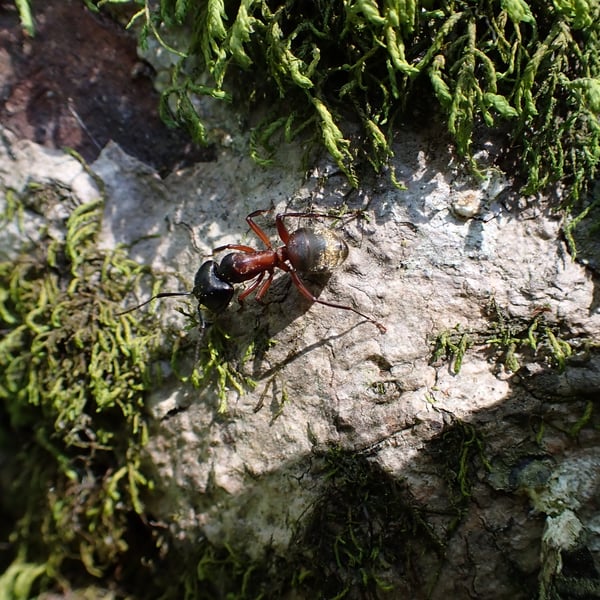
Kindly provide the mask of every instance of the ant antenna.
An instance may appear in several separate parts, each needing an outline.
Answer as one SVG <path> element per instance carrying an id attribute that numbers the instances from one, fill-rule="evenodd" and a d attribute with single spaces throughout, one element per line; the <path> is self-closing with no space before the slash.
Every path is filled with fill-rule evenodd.
<path id="1" fill-rule="evenodd" d="M 134 311 L 148 304 L 154 300 L 167 297 L 186 296 L 192 295 L 192 292 L 164 292 L 153 296 L 149 299 L 135 306 L 115 314 L 116 316 L 120 316 Z"/>

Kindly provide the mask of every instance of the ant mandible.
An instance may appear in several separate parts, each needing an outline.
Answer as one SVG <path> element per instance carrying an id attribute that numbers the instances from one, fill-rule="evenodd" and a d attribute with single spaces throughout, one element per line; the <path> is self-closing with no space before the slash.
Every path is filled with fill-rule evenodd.
<path id="1" fill-rule="evenodd" d="M 125 314 L 141 307 L 158 298 L 193 295 L 201 305 L 216 313 L 224 312 L 234 296 L 234 284 L 256 279 L 237 297 L 241 307 L 249 295 L 256 290 L 256 300 L 260 303 L 271 285 L 276 267 L 288 272 L 299 291 L 310 301 L 330 307 L 354 312 L 376 326 L 382 334 L 387 330 L 381 323 L 350 306 L 333 303 L 318 299 L 305 285 L 298 273 L 326 273 L 340 265 L 348 257 L 348 247 L 344 240 L 329 228 L 300 228 L 290 233 L 283 221 L 287 218 L 336 218 L 330 215 L 311 212 L 294 212 L 277 214 L 275 219 L 277 232 L 284 245 L 273 249 L 270 239 L 254 220 L 256 216 L 269 212 L 267 209 L 254 211 L 246 217 L 247 224 L 265 246 L 266 250 L 259 250 L 243 244 L 229 244 L 215 248 L 213 254 L 227 249 L 236 251 L 224 256 L 220 263 L 210 260 L 203 263 L 195 274 L 193 291 L 189 292 L 166 292 L 157 294 L 148 300 L 119 314 Z"/>

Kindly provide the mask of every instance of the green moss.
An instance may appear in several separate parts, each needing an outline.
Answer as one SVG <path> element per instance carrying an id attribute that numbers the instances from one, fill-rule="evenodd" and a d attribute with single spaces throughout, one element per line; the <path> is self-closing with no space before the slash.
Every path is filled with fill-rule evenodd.
<path id="1" fill-rule="evenodd" d="M 581 198 L 594 176 L 600 154 L 599 4 L 593 0 L 564 0 L 542 3 L 513 0 L 445 0 L 434 3 L 424 0 L 330 0 L 271 2 L 267 0 L 212 0 L 200 4 L 189 1 L 162 0 L 153 12 L 146 5 L 131 19 L 142 23 L 141 38 L 158 34 L 159 24 L 169 33 L 184 25 L 192 32 L 180 63 L 173 70 L 171 86 L 163 92 L 161 110 L 166 122 L 186 126 L 197 141 L 206 141 L 206 128 L 191 102 L 194 95 L 209 95 L 242 105 L 269 105 L 269 116 L 258 125 L 252 137 L 253 155 L 263 164 L 273 153 L 275 134 L 287 139 L 317 132 L 322 144 L 355 186 L 357 165 L 367 160 L 377 172 L 387 165 L 398 118 L 415 104 L 443 118 L 460 154 L 472 162 L 474 132 L 481 127 L 506 131 L 526 182 L 525 189 L 531 193 L 559 180 L 567 185 L 571 202 Z M 348 120 L 360 123 L 361 133 L 342 130 Z"/>
<path id="2" fill-rule="evenodd" d="M 443 360 L 451 361 L 451 367 L 454 374 L 458 374 L 466 353 L 470 347 L 486 348 L 492 351 L 494 359 L 498 364 L 503 364 L 507 371 L 516 372 L 521 366 L 521 359 L 545 363 L 560 371 L 565 370 L 569 358 L 573 353 L 573 344 L 581 345 L 581 340 L 567 341 L 559 326 L 545 322 L 546 307 L 539 308 L 530 319 L 509 318 L 501 307 L 492 298 L 486 310 L 490 319 L 489 326 L 486 331 L 464 331 L 457 325 L 454 329 L 441 332 L 435 339 L 432 355 L 432 362 Z"/>
<path id="3" fill-rule="evenodd" d="M 368 161 L 376 172 L 387 168 L 400 118 L 415 105 L 443 119 L 459 153 L 474 167 L 475 133 L 485 128 L 507 133 L 507 156 L 525 180 L 524 193 L 532 194 L 557 182 L 565 186 L 567 206 L 573 207 L 583 199 L 596 175 L 600 151 L 600 6 L 597 0 L 555 0 L 539 3 L 520 0 L 336 0 L 272 2 L 268 0 L 211 0 L 199 4 L 190 0 L 160 0 L 153 9 L 143 0 L 130 1 L 135 11 L 129 24 L 140 24 L 140 40 L 143 46 L 151 34 L 181 61 L 173 67 L 171 83 L 161 96 L 160 111 L 167 124 L 186 127 L 197 142 L 207 142 L 207 126 L 195 109 L 194 97 L 207 95 L 233 103 L 239 108 L 269 106 L 269 115 L 256 125 L 250 139 L 250 151 L 259 164 L 269 163 L 279 142 L 299 137 L 317 138 L 355 187 L 361 164 Z M 27 0 L 15 0 L 26 32 L 33 33 L 30 8 Z M 123 4 L 123 0 L 83 0 L 90 9 Z M 164 38 L 177 36 L 186 47 L 175 50 Z"/>
<path id="4" fill-rule="evenodd" d="M 290 561 L 296 566 L 291 585 L 304 597 L 343 598 L 363 597 L 367 598 L 398 597 L 394 592 L 395 583 L 399 576 L 408 588 L 421 589 L 423 578 L 413 582 L 413 568 L 423 556 L 432 553 L 437 556 L 443 555 L 443 544 L 427 521 L 426 508 L 421 506 L 412 498 L 408 489 L 361 454 L 333 448 L 322 456 L 319 466 L 327 482 L 320 497 L 314 505 L 306 526 L 292 545 L 296 550 Z"/>
<path id="5" fill-rule="evenodd" d="M 600 184 L 597 183 L 592 191 L 588 202 L 579 204 L 576 210 L 574 207 L 569 207 L 569 214 L 564 225 L 563 230 L 564 236 L 571 256 L 573 260 L 577 259 L 580 252 L 575 238 L 580 236 L 579 246 L 589 251 L 590 241 L 594 245 L 600 226 Z M 600 259 L 596 252 L 586 258 L 592 262 L 594 267 Z M 585 220 L 587 221 L 583 230 L 576 228 Z"/>
<path id="6" fill-rule="evenodd" d="M 217 411 L 222 414 L 228 411 L 227 398 L 230 391 L 234 391 L 241 395 L 256 387 L 256 381 L 249 376 L 243 373 L 244 364 L 254 355 L 255 342 L 250 341 L 244 346 L 241 340 L 237 339 L 233 343 L 232 336 L 218 322 L 214 322 L 207 327 L 201 329 L 202 336 L 196 348 L 194 365 L 189 375 L 185 375 L 181 370 L 181 364 L 190 361 L 180 360 L 180 349 L 177 341 L 173 347 L 171 363 L 182 382 L 189 382 L 197 389 L 210 389 L 215 391 L 218 399 Z M 192 314 L 191 327 L 200 326 Z"/>
<path id="7" fill-rule="evenodd" d="M 186 569 L 185 589 L 189 598 L 277 599 L 291 595 L 310 598 L 394 598 L 419 594 L 425 587 L 434 585 L 445 558 L 447 543 L 455 533 L 471 499 L 471 488 L 481 467 L 488 469 L 483 440 L 474 426 L 457 421 L 432 440 L 427 449 L 433 468 L 442 480 L 433 507 L 419 502 L 412 497 L 409 487 L 371 461 L 368 454 L 333 447 L 313 455 L 307 468 L 323 482 L 319 495 L 302 521 L 284 558 L 268 553 L 258 562 L 229 547 L 218 549 L 207 543 L 201 544 L 195 570 Z"/>
<path id="8" fill-rule="evenodd" d="M 28 35 L 33 36 L 35 32 L 35 28 L 30 5 L 28 0 L 15 0 L 15 4 L 18 10 L 20 18 L 22 28 Z"/>
<path id="9" fill-rule="evenodd" d="M 452 330 L 446 330 L 439 334 L 436 339 L 432 356 L 432 362 L 436 362 L 441 359 L 452 361 L 452 370 L 455 375 L 460 372 L 465 354 L 468 348 L 472 343 L 467 332 L 462 332 L 458 325 Z"/>
<path id="10" fill-rule="evenodd" d="M 519 319 L 509 319 L 493 298 L 488 307 L 488 313 L 491 319 L 491 335 L 485 342 L 500 351 L 500 357 L 508 371 L 516 372 L 521 366 L 516 355 L 517 352 L 528 353 L 531 360 L 546 362 L 560 371 L 565 369 L 568 357 L 573 353 L 571 344 L 563 338 L 557 326 L 546 323 L 544 316 L 548 308 L 543 306 L 526 322 Z"/>
<path id="11" fill-rule="evenodd" d="M 186 582 L 188 597 L 200 600 L 211 600 L 215 598 L 226 598 L 234 600 L 258 600 L 277 597 L 272 593 L 277 584 L 273 585 L 274 574 L 269 572 L 269 561 L 253 561 L 243 554 L 237 553 L 229 546 L 219 549 L 205 542 L 199 548 L 201 556 L 194 568 L 193 574 Z"/>
<path id="12" fill-rule="evenodd" d="M 4 481 L 0 510 L 4 514 L 1 534 L 11 542 L 0 547 L 0 563 L 5 574 L 0 579 L 0 590 L 7 598 L 29 598 L 33 589 L 45 589 L 61 583 L 69 570 L 85 571 L 96 578 L 108 574 L 129 550 L 127 535 L 133 515 L 143 514 L 142 493 L 152 485 L 141 469 L 140 451 L 148 435 L 144 415 L 144 396 L 155 378 L 148 366 L 160 343 L 156 333 L 137 321 L 117 315 L 121 299 L 143 274 L 144 269 L 127 259 L 123 250 L 100 251 L 95 243 L 102 217 L 103 199 L 75 207 L 65 226 L 64 239 L 47 236 L 13 261 L 0 263 L 0 406 L 1 420 L 0 445 L 6 460 L 1 474 Z M 65 190 L 54 185 L 35 185 L 22 196 L 11 191 L 12 207 L 5 218 L 17 217 L 34 204 L 42 208 L 64 196 Z"/>
<path id="13" fill-rule="evenodd" d="M 148 435 L 143 400 L 161 379 L 157 359 L 169 357 L 182 383 L 189 382 L 200 390 L 213 389 L 219 400 L 218 411 L 225 412 L 228 391 L 242 393 L 255 382 L 241 372 L 261 339 L 260 332 L 247 344 L 234 343 L 218 322 L 204 328 L 195 355 L 186 337 L 176 336 L 177 344 L 165 339 L 151 316 L 140 322 L 143 312 L 121 314 L 123 300 L 149 276 L 148 270 L 127 258 L 125 250 L 103 251 L 96 246 L 103 210 L 103 198 L 75 208 L 65 224 L 64 237 L 43 233 L 41 241 L 11 261 L 0 263 L 0 418 L 0 454 L 11 458 L 3 462 L 0 478 L 4 492 L 0 501 L 0 538 L 8 542 L 0 546 L 0 598 L 28 599 L 39 591 L 101 581 L 118 568 L 124 587 L 133 586 L 136 597 L 150 597 L 149 580 L 158 583 L 154 562 L 161 542 L 148 526 L 143 500 L 153 487 L 142 466 L 141 451 Z M 28 210 L 43 215 L 56 203 L 72 203 L 69 190 L 57 184 L 32 184 L 22 193 L 7 189 L 7 206 L 0 228 L 8 223 L 22 227 Z M 179 597 L 180 585 L 165 578 L 160 588 L 165 597 Z M 219 552 L 209 546 L 202 555 L 205 566 Z M 166 560 L 184 579 L 188 575 Z M 197 320 L 191 317 L 189 328 L 198 326 Z"/>
<path id="14" fill-rule="evenodd" d="M 428 509 L 415 501 L 407 487 L 368 459 L 364 454 L 332 447 L 324 452 L 315 453 L 306 467 L 324 481 L 320 494 L 302 521 L 286 555 L 282 557 L 268 552 L 261 560 L 253 560 L 239 550 L 230 547 L 216 548 L 205 541 L 198 545 L 194 566 L 181 567 L 191 560 L 188 552 L 178 563 L 179 572 L 183 574 L 179 591 L 164 597 L 183 597 L 197 600 L 219 598 L 244 599 L 277 599 L 290 596 L 317 598 L 397 598 L 399 591 L 396 584 L 401 583 L 403 590 L 422 590 L 425 582 L 434 582 L 437 574 L 431 571 L 432 565 L 442 564 L 446 541 L 439 538 L 429 523 Z M 463 445 L 451 446 L 458 462 L 462 446 L 469 447 L 469 465 L 479 448 L 472 435 Z M 425 575 L 419 571 L 422 564 L 431 570 Z M 447 443 L 445 460 L 450 460 L 450 447 Z M 452 517 L 456 519 L 456 509 L 450 509 Z"/>
<path id="15" fill-rule="evenodd" d="M 435 464 L 439 467 L 440 473 L 446 482 L 449 493 L 450 504 L 456 512 L 457 518 L 454 525 L 458 524 L 458 519 L 464 512 L 470 499 L 473 482 L 477 480 L 477 471 L 482 465 L 487 471 L 491 468 L 485 454 L 485 445 L 480 433 L 474 425 L 456 419 L 452 426 L 447 428 L 441 435 L 433 439 L 428 451 L 433 456 Z"/>

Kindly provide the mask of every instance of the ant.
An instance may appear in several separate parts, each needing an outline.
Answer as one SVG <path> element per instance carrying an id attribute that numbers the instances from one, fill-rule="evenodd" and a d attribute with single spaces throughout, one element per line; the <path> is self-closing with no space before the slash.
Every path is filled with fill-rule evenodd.
<path id="1" fill-rule="evenodd" d="M 326 273 L 342 264 L 348 255 L 348 246 L 340 236 L 330 229 L 322 227 L 313 229 L 303 227 L 290 233 L 283 220 L 290 217 L 303 218 L 336 218 L 329 215 L 311 212 L 294 212 L 277 214 L 275 220 L 277 231 L 283 245 L 274 249 L 267 235 L 253 219 L 257 216 L 270 211 L 266 209 L 254 211 L 246 217 L 247 224 L 265 246 L 266 250 L 259 250 L 243 244 L 229 244 L 215 248 L 213 254 L 227 249 L 236 251 L 224 256 L 220 264 L 211 259 L 203 263 L 195 275 L 192 292 L 166 292 L 157 294 L 148 300 L 119 314 L 125 314 L 141 307 L 158 298 L 192 295 L 204 306 L 214 313 L 222 313 L 234 298 L 234 285 L 255 279 L 238 297 L 239 305 L 243 306 L 245 299 L 256 290 L 256 300 L 261 303 L 273 280 L 274 270 L 278 268 L 289 273 L 293 282 L 303 296 L 312 302 L 339 309 L 352 311 L 375 325 L 382 334 L 388 331 L 382 324 L 352 307 L 320 300 L 307 288 L 298 273 Z"/>

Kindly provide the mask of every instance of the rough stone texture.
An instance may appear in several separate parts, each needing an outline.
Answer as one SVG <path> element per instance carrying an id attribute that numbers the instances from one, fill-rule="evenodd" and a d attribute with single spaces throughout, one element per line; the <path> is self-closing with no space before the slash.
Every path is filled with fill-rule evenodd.
<path id="1" fill-rule="evenodd" d="M 395 150 L 395 172 L 407 189 L 395 189 L 384 176 L 353 192 L 333 166 L 318 162 L 305 176 L 298 167 L 302 150 L 290 147 L 273 168 L 261 169 L 243 154 L 240 133 L 230 125 L 231 143 L 218 149 L 217 160 L 174 173 L 164 179 L 110 142 L 92 166 L 107 188 L 103 244 L 130 243 L 133 258 L 171 276 L 163 291 L 189 291 L 197 268 L 215 246 L 236 242 L 261 247 L 243 220 L 252 210 L 274 207 L 274 211 L 336 208 L 345 201 L 350 209 L 365 209 L 370 220 L 350 221 L 343 229 L 351 256 L 328 280 L 311 284 L 322 299 L 352 305 L 386 325 L 385 336 L 354 313 L 308 303 L 281 273 L 260 307 L 250 297 L 244 310 L 237 313 L 235 304 L 217 321 L 232 334 L 231 345 L 245 346 L 254 338 L 272 340 L 242 368 L 259 383 L 255 391 L 228 394 L 228 413 L 219 416 L 214 390 L 197 391 L 170 377 L 149 401 L 152 434 L 145 456 L 158 490 L 149 501 L 150 511 L 171 530 L 181 546 L 192 548 L 203 537 L 259 559 L 268 548 L 284 556 L 293 537 L 307 521 L 328 480 L 315 465 L 330 446 L 360 454 L 385 476 L 402 483 L 404 493 L 424 509 L 433 535 L 443 542 L 444 550 L 415 552 L 413 579 L 398 571 L 388 574 L 398 596 L 441 598 L 530 598 L 575 575 L 567 555 L 583 548 L 592 556 L 591 568 L 575 577 L 585 582 L 597 576 L 600 556 L 598 428 L 584 427 L 575 438 L 567 433 L 600 396 L 598 356 L 587 354 L 582 342 L 598 340 L 600 315 L 593 296 L 598 283 L 585 267 L 571 260 L 561 239 L 560 221 L 540 200 L 527 206 L 512 186 L 492 171 L 483 184 L 469 179 L 453 161 L 437 131 L 403 131 Z M 563 374 L 535 361 L 515 374 L 507 371 L 484 340 L 490 335 L 490 318 L 486 311 L 492 297 L 508 318 L 526 322 L 543 307 L 546 322 L 557 325 L 578 352 Z M 77 179 L 74 160 L 5 135 L 0 160 L 0 183 L 18 189 L 29 178 Z M 469 500 L 458 515 L 448 457 L 469 435 L 470 425 L 482 441 L 480 468 L 469 473 Z M 447 362 L 431 363 L 433 344 L 440 332 L 458 327 L 477 342 L 467 354 L 458 375 Z M 155 311 L 158 325 L 182 329 L 184 321 L 174 307 L 188 300 L 164 300 Z M 275 241 L 272 215 L 260 220 Z M 39 215 L 26 215 L 37 224 Z"/>
<path id="2" fill-rule="evenodd" d="M 50 148 L 74 148 L 88 161 L 94 160 L 109 139 L 116 141 L 130 154 L 152 165 L 163 174 L 185 164 L 210 159 L 213 150 L 193 145 L 183 131 L 167 129 L 158 116 L 158 95 L 153 89 L 153 70 L 149 64 L 139 59 L 136 50 L 136 36 L 100 13 L 93 13 L 79 0 L 34 0 L 30 2 L 37 32 L 33 38 L 23 34 L 14 2 L 0 2 L 0 122 L 19 137 L 30 139 Z M 123 12 L 134 10 L 132 6 L 123 4 Z M 123 14 L 125 26 L 129 18 Z"/>

